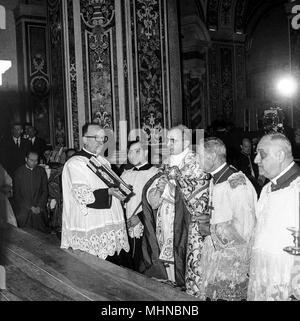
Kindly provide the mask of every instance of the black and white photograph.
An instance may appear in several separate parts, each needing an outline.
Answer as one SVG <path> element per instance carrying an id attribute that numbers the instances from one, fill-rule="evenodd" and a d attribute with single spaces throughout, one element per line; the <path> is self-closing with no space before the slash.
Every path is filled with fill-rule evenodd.
<path id="1" fill-rule="evenodd" d="M 174 317 L 199 318 L 208 304 L 210 311 L 231 301 L 239 305 L 257 301 L 300 301 L 300 0 L 0 0 L 0 312 L 4 306 L 10 311 L 31 320 L 28 301 L 39 302 L 42 308 L 55 318 L 56 305 L 51 308 L 45 302 L 87 301 L 94 305 L 69 305 L 67 314 L 87 313 L 83 319 L 92 321 L 104 318 L 133 319 Z M 15 302 L 23 302 L 19 312 Z"/>

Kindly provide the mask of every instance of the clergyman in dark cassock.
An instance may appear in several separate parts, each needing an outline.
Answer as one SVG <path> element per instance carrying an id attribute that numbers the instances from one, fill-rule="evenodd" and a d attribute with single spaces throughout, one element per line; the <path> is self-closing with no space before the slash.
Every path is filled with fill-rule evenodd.
<path id="1" fill-rule="evenodd" d="M 39 230 L 43 232 L 48 232 L 49 230 L 47 226 L 47 215 L 46 208 L 48 196 L 48 182 L 46 172 L 44 168 L 38 166 L 38 154 L 33 151 L 29 151 L 25 159 L 25 164 L 18 168 L 15 173 L 13 183 L 13 198 L 14 210 L 17 221 L 20 228 L 31 228 Z"/>

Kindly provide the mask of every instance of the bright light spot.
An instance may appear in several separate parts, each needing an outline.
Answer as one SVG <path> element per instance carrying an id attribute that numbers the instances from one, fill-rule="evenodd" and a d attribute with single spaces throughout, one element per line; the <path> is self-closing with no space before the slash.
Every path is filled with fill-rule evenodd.
<path id="1" fill-rule="evenodd" d="M 295 79 L 290 76 L 288 76 L 279 80 L 276 87 L 278 91 L 281 95 L 286 97 L 290 97 L 294 95 L 297 89 L 297 83 Z"/>
<path id="2" fill-rule="evenodd" d="M 0 86 L 2 86 L 2 76 L 10 67 L 11 69 L 12 64 L 10 60 L 0 60 Z"/>

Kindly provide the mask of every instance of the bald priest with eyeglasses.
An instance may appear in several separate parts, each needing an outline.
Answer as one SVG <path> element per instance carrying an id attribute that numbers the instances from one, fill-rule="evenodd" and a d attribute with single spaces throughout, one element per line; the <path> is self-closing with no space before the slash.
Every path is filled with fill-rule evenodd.
<path id="1" fill-rule="evenodd" d="M 120 265 L 127 266 L 127 254 L 129 250 L 129 246 L 126 227 L 121 202 L 119 202 L 124 200 L 116 188 L 110 188 L 92 171 L 87 166 L 91 157 L 96 157 L 99 162 L 110 168 L 110 164 L 105 158 L 100 155 L 104 144 L 105 132 L 98 124 L 90 123 L 86 123 L 82 128 L 82 134 L 83 146 L 82 150 L 68 160 L 65 164 L 62 175 L 63 201 L 62 227 L 61 248 L 85 251 L 100 258 L 114 263 Z"/>

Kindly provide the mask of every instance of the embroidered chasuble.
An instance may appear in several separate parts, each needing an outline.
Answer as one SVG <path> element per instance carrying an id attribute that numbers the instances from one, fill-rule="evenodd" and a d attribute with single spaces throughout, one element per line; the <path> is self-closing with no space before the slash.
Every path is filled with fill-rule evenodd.
<path id="1" fill-rule="evenodd" d="M 70 248 L 85 251 L 100 258 L 104 259 L 108 256 L 112 256 L 116 253 L 119 254 L 122 249 L 129 252 L 129 245 L 123 211 L 120 201 L 115 197 L 108 195 L 108 188 L 106 184 L 99 179 L 97 175 L 90 170 L 87 166 L 89 159 L 92 155 L 83 151 L 68 160 L 64 167 L 62 175 L 63 201 L 62 235 L 61 244 L 61 248 Z M 104 158 L 98 155 L 97 159 L 102 163 L 110 167 L 109 162 Z"/>
<path id="2" fill-rule="evenodd" d="M 199 162 L 199 157 L 193 153 L 189 153 L 186 157 L 183 165 L 180 170 L 180 174 L 177 178 L 177 182 L 190 216 L 187 245 L 186 263 L 185 280 L 186 292 L 191 295 L 196 296 L 199 294 L 199 285 L 201 280 L 201 276 L 198 272 L 197 267 L 199 264 L 203 242 L 205 238 L 200 235 L 200 222 L 198 221 L 198 217 L 204 214 L 209 215 L 209 211 L 208 207 L 209 201 L 209 188 L 211 175 L 203 172 Z"/>
<path id="3" fill-rule="evenodd" d="M 193 267 L 197 260 L 197 256 L 200 251 L 200 246 L 198 242 L 199 236 L 197 224 L 194 219 L 190 225 L 191 218 L 206 209 L 208 198 L 208 184 L 198 162 L 198 159 L 193 152 L 188 149 L 178 155 L 173 155 L 165 162 L 164 173 L 168 175 L 169 181 L 162 194 L 156 217 L 156 236 L 159 248 L 159 258 L 165 265 L 168 279 L 178 284 L 178 279 L 183 279 L 186 284 L 185 276 L 187 272 L 188 285 L 192 288 L 197 281 L 193 271 Z M 178 238 L 182 232 L 178 231 L 178 221 L 182 221 L 180 228 L 184 230 L 184 225 L 187 230 L 187 235 L 182 234 L 183 240 L 186 236 L 184 243 L 178 242 Z M 188 251 L 187 255 L 183 260 L 178 244 L 186 248 L 184 252 Z M 152 184 L 148 191 L 148 198 L 150 192 L 154 189 L 159 179 L 158 177 Z M 177 168 L 179 172 L 177 176 L 172 179 L 172 168 Z M 185 203 L 180 205 L 178 192 Z M 176 265 L 184 265 L 181 270 L 176 269 Z M 196 189 L 198 193 L 193 193 Z M 176 225 L 176 231 L 173 230 Z M 181 212 L 179 215 L 179 207 Z M 182 206 L 186 207 L 183 210 Z M 175 215 L 177 211 L 178 215 Z"/>
<path id="4" fill-rule="evenodd" d="M 13 189 L 12 188 L 12 179 L 8 174 L 4 168 L 0 165 L 0 221 L 6 222 L 16 227 L 17 227 L 17 222 L 13 211 L 7 196 L 9 190 Z"/>
<path id="5" fill-rule="evenodd" d="M 292 234 L 287 228 L 294 227 L 299 228 L 299 203 L 300 181 L 300 168 L 295 164 L 284 176 L 277 180 L 277 185 L 273 188 L 271 182 L 264 186 L 258 202 L 257 211 L 257 223 L 251 261 L 250 272 L 250 278 L 248 292 L 248 300 L 263 301 L 282 301 L 289 300 L 293 296 L 300 300 L 300 257 L 289 254 L 282 249 L 288 246 L 294 246 Z"/>

